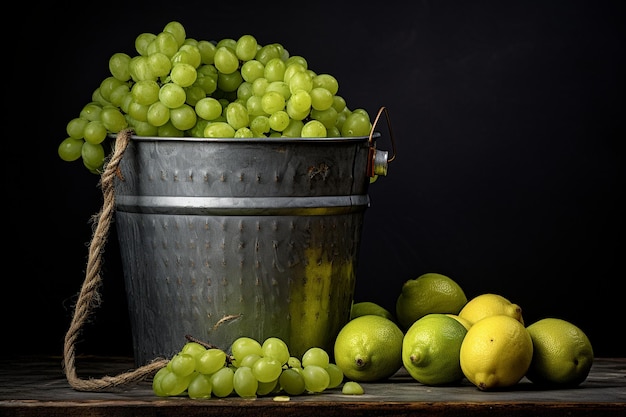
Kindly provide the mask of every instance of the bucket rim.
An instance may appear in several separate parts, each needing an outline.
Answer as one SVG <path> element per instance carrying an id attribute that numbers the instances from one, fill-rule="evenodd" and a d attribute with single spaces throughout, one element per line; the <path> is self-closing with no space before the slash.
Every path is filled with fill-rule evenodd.
<path id="1" fill-rule="evenodd" d="M 151 141 L 158 142 L 221 142 L 226 143 L 230 142 L 247 143 L 325 143 L 354 142 L 369 141 L 370 136 L 338 137 L 323 137 L 319 138 L 315 137 L 266 137 L 244 138 L 218 138 L 196 137 L 187 136 L 179 137 L 142 136 L 132 135 L 131 134 L 130 139 L 134 141 L 141 142 Z M 377 139 L 382 135 L 378 132 L 374 132 L 372 138 Z M 113 134 L 109 137 L 114 138 L 117 136 Z"/>

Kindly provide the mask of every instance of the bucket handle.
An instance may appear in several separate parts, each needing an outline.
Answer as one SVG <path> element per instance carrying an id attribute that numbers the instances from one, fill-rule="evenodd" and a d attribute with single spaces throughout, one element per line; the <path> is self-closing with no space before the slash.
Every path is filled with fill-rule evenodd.
<path id="1" fill-rule="evenodd" d="M 100 297 L 98 290 L 102 280 L 100 272 L 104 250 L 115 206 L 114 185 L 114 178 L 121 175 L 119 171 L 119 164 L 131 138 L 132 132 L 131 128 L 118 132 L 112 154 L 101 175 L 100 182 L 104 200 L 100 212 L 93 217 L 94 224 L 92 237 L 90 243 L 85 279 L 82 285 L 74 310 L 70 326 L 65 336 L 64 342 L 62 366 L 68 382 L 76 391 L 104 391 L 133 382 L 139 382 L 154 374 L 168 363 L 168 359 L 158 358 L 147 364 L 130 371 L 124 372 L 114 376 L 106 376 L 99 378 L 82 379 L 77 375 L 75 363 L 75 345 L 83 325 L 87 320 L 93 307 L 98 304 Z"/>
<path id="2" fill-rule="evenodd" d="M 379 110 L 370 130 L 369 139 L 369 149 L 367 169 L 367 175 L 370 177 L 374 177 L 378 175 L 386 175 L 388 164 L 395 160 L 396 156 L 396 146 L 388 110 L 384 105 Z M 392 149 L 392 153 L 391 157 L 388 157 L 388 152 L 386 151 L 377 150 L 375 142 L 373 139 L 374 131 L 383 112 L 385 113 Z"/>

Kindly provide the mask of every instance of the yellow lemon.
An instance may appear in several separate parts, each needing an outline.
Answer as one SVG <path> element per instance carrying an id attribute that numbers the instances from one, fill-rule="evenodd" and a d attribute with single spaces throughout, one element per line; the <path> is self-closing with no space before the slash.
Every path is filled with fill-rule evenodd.
<path id="1" fill-rule="evenodd" d="M 379 315 L 364 315 L 351 320 L 342 327 L 335 340 L 334 349 L 335 364 L 340 368 L 348 379 L 360 382 L 370 382 L 389 378 L 402 367 L 402 343 L 404 334 L 395 322 Z"/>
<path id="2" fill-rule="evenodd" d="M 405 334 L 403 342 L 402 355 L 403 364 L 408 373 L 417 381 L 426 385 L 441 385 L 458 383 L 463 379 L 464 375 L 460 366 L 460 346 L 468 330 L 460 322 L 444 314 L 432 313 L 424 316 L 412 324 Z"/>
<path id="3" fill-rule="evenodd" d="M 527 329 L 532 339 L 534 348 L 532 361 L 526 376 L 531 382 L 543 385 L 570 387 L 577 386 L 586 379 L 590 371 L 594 357 L 593 349 L 590 341 L 584 332 L 574 324 L 565 320 L 556 318 L 544 318 L 528 326 Z"/>
<path id="4" fill-rule="evenodd" d="M 381 306 L 376 303 L 368 301 L 361 301 L 363 302 L 352 303 L 351 310 L 350 319 L 370 314 L 378 315 L 389 319 L 395 322 L 395 318 L 390 311 Z"/>
<path id="5" fill-rule="evenodd" d="M 460 364 L 465 377 L 472 383 L 481 390 L 488 390 L 509 387 L 519 382 L 525 375 L 531 363 L 533 352 L 533 345 L 531 337 L 524 325 L 514 318 L 506 315 L 493 315 L 484 318 L 471 326 L 464 338 L 460 350 Z"/>
<path id="6" fill-rule="evenodd" d="M 463 325 L 468 331 L 471 326 L 473 324 L 468 320 L 459 316 L 460 315 L 454 314 L 445 314 L 453 318 Z"/>
<path id="7" fill-rule="evenodd" d="M 438 273 L 426 273 L 416 278 L 405 281 L 396 302 L 396 319 L 402 329 L 406 331 L 414 322 L 427 314 L 434 313 L 443 313 L 458 314 L 467 301 L 467 297 L 459 284 L 449 277 Z"/>
<path id="8" fill-rule="evenodd" d="M 513 303 L 508 299 L 498 294 L 486 293 L 477 296 L 469 300 L 460 311 L 458 315 L 462 318 L 467 320 L 473 324 L 485 317 L 498 314 L 507 315 L 514 318 L 524 325 L 521 307 L 517 304 Z"/>

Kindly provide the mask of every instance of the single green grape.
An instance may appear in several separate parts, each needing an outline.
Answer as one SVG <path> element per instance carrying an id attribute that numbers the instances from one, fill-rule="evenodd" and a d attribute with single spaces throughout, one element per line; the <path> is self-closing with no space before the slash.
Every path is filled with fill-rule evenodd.
<path id="1" fill-rule="evenodd" d="M 237 40 L 235 48 L 235 53 L 238 59 L 242 61 L 249 61 L 253 59 L 256 55 L 258 43 L 255 37 L 249 34 L 244 34 Z"/>
<path id="2" fill-rule="evenodd" d="M 342 383 L 344 378 L 344 374 L 340 367 L 334 363 L 329 363 L 329 365 L 325 368 L 328 373 L 330 378 L 329 383 L 327 389 L 331 389 L 337 387 Z"/>
<path id="3" fill-rule="evenodd" d="M 214 59 L 214 64 L 218 71 L 223 74 L 231 74 L 239 69 L 239 59 L 235 51 L 228 47 L 223 46 L 218 48 L 215 52 Z"/>
<path id="4" fill-rule="evenodd" d="M 342 390 L 342 394 L 349 395 L 360 395 L 364 394 L 364 390 L 362 386 L 357 382 L 353 381 L 348 381 L 343 385 Z"/>
<path id="5" fill-rule="evenodd" d="M 254 375 L 259 382 L 269 382 L 278 379 L 282 370 L 282 364 L 279 360 L 269 357 L 261 356 L 252 366 L 252 371 Z"/>
<path id="6" fill-rule="evenodd" d="M 329 356 L 327 352 L 323 349 L 319 347 L 310 347 L 303 355 L 301 361 L 302 366 L 305 367 L 309 365 L 316 365 L 324 368 L 328 367 L 329 363 Z"/>
<path id="7" fill-rule="evenodd" d="M 84 130 L 89 122 L 90 120 L 86 118 L 82 117 L 78 117 L 70 120 L 66 125 L 66 132 L 69 137 L 76 139 L 80 139 L 84 138 Z"/>
<path id="8" fill-rule="evenodd" d="M 107 129 L 101 121 L 97 120 L 93 120 L 88 123 L 84 130 L 84 140 L 94 144 L 98 144 L 104 141 L 107 136 Z"/>
<path id="9" fill-rule="evenodd" d="M 317 365 L 310 365 L 308 366 L 304 366 L 302 370 L 302 375 L 304 379 L 305 385 L 307 391 L 313 393 L 318 393 L 324 391 L 329 386 L 330 382 L 330 376 L 326 369 Z"/>
<path id="10" fill-rule="evenodd" d="M 195 358 L 190 354 L 180 352 L 173 356 L 170 362 L 172 372 L 173 372 L 180 376 L 187 376 L 194 372 L 196 365 Z"/>
<path id="11" fill-rule="evenodd" d="M 178 108 L 184 104 L 186 100 L 186 93 L 184 89 L 180 85 L 170 82 L 169 83 L 163 84 L 160 88 L 158 95 L 159 100 L 170 109 Z"/>
<path id="12" fill-rule="evenodd" d="M 197 373 L 189 383 L 187 390 L 187 394 L 190 398 L 195 399 L 203 399 L 211 397 L 212 391 L 211 376 L 200 373 Z"/>
<path id="13" fill-rule="evenodd" d="M 149 106 L 146 115 L 146 121 L 154 126 L 158 127 L 163 125 L 170 120 L 170 109 L 161 102 L 157 101 Z"/>
<path id="14" fill-rule="evenodd" d="M 137 36 L 134 43 L 135 49 L 139 55 L 144 56 L 148 56 L 148 47 L 152 42 L 152 41 L 156 39 L 156 34 L 147 32 L 146 33 L 142 33 Z"/>
<path id="15" fill-rule="evenodd" d="M 112 55 L 109 59 L 109 70 L 112 75 L 117 79 L 121 81 L 126 81 L 130 80 L 130 74 L 129 65 L 131 58 L 128 54 L 121 52 L 117 52 Z"/>
<path id="16" fill-rule="evenodd" d="M 226 365 L 226 354 L 223 350 L 216 348 L 211 348 L 206 350 L 200 354 L 196 361 L 196 370 L 201 373 L 206 374 L 212 374 L 216 372 Z"/>
<path id="17" fill-rule="evenodd" d="M 62 160 L 70 162 L 77 160 L 81 157 L 81 153 L 84 140 L 68 137 L 61 142 L 58 148 L 58 154 Z"/>
<path id="18" fill-rule="evenodd" d="M 220 397 L 226 397 L 230 395 L 234 390 L 234 375 L 235 371 L 229 367 L 224 367 L 219 370 L 211 375 L 210 380 L 212 388 L 212 392 L 215 396 Z"/>
<path id="19" fill-rule="evenodd" d="M 171 33 L 174 37 L 179 47 L 183 44 L 186 38 L 186 31 L 184 27 L 180 22 L 176 21 L 170 21 L 164 26 L 163 31 L 166 32 Z"/>
<path id="20" fill-rule="evenodd" d="M 327 136 L 327 132 L 326 128 L 320 121 L 316 120 L 310 120 L 304 124 L 301 130 L 301 137 L 312 137 L 321 138 Z"/>
<path id="21" fill-rule="evenodd" d="M 185 103 L 178 107 L 170 109 L 170 121 L 174 127 L 182 131 L 190 130 L 195 124 L 197 120 L 197 116 L 194 108 Z"/>
<path id="22" fill-rule="evenodd" d="M 293 368 L 288 368 L 290 369 L 283 370 L 279 378 L 279 383 L 283 391 L 290 395 L 300 395 L 304 393 L 306 389 L 305 384 L 304 378 L 302 373 Z"/>
<path id="23" fill-rule="evenodd" d="M 197 76 L 196 68 L 191 64 L 182 62 L 177 62 L 179 63 L 174 64 L 172 68 L 170 73 L 171 81 L 178 85 L 182 87 L 188 87 L 192 85 L 196 80 Z"/>
<path id="24" fill-rule="evenodd" d="M 251 368 L 246 366 L 242 366 L 244 367 L 239 367 L 235 370 L 233 378 L 233 387 L 235 392 L 241 397 L 247 398 L 252 397 L 256 397 L 259 382 L 254 375 Z"/>
<path id="25" fill-rule="evenodd" d="M 272 358 L 278 360 L 281 366 L 287 363 L 287 362 L 290 357 L 290 352 L 287 344 L 281 339 L 277 337 L 269 337 L 262 343 L 262 356 Z"/>

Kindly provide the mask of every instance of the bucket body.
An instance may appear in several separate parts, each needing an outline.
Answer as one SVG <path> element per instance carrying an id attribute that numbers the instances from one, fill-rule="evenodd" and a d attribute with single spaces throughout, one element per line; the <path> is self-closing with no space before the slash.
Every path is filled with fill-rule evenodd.
<path id="1" fill-rule="evenodd" d="M 159 357 L 169 358 L 182 349 L 188 335 L 228 350 L 235 339 L 244 335 L 262 342 L 268 337 L 279 337 L 287 343 L 293 356 L 301 357 L 308 348 L 316 346 L 326 349 L 331 355 L 336 335 L 349 318 L 365 209 L 369 206 L 367 164 L 370 138 L 259 139 L 160 138 L 133 137 L 123 155 L 115 185 L 115 218 L 128 301 L 135 360 L 139 366 Z"/>

